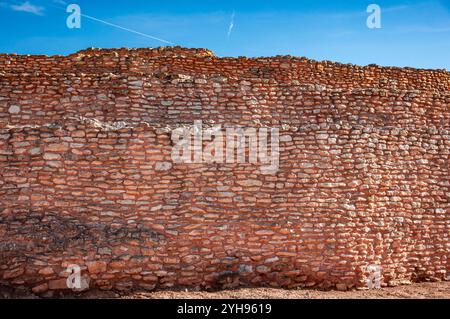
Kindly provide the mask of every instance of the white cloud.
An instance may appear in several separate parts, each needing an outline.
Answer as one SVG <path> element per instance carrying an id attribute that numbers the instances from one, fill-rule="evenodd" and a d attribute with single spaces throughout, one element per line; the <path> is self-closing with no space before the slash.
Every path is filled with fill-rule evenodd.
<path id="1" fill-rule="evenodd" d="M 38 6 L 32 4 L 28 1 L 27 1 L 20 5 L 11 5 L 10 7 L 13 11 L 26 12 L 41 16 L 44 15 L 44 7 Z"/>
<path id="2" fill-rule="evenodd" d="M 63 0 L 53 0 L 53 2 L 57 4 L 61 4 L 65 5 L 68 3 Z"/>

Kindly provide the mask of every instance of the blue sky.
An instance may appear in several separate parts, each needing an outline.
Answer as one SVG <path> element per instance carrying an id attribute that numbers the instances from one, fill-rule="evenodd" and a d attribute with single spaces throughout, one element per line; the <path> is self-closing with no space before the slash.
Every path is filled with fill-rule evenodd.
<path id="1" fill-rule="evenodd" d="M 69 54 L 88 47 L 108 48 L 117 47 L 155 47 L 168 44 L 151 38 L 156 37 L 174 44 L 190 47 L 203 47 L 211 49 L 219 56 L 262 56 L 285 55 L 305 56 L 316 60 L 328 60 L 363 65 L 372 64 L 450 69 L 450 0 L 367 0 L 342 0 L 326 1 L 314 0 L 278 1 L 230 0 L 226 1 L 184 0 L 161 1 L 141 0 L 116 1 L 112 0 L 0 0 L 0 52 L 24 54 Z M 65 9 L 69 3 L 80 4 L 82 14 L 110 23 L 106 24 L 83 16 L 80 29 L 70 29 L 65 25 L 68 14 Z M 373 2 L 382 8 L 382 29 L 369 29 L 366 25 L 367 16 L 366 7 Z M 121 29 L 116 26 L 140 32 L 146 36 Z"/>

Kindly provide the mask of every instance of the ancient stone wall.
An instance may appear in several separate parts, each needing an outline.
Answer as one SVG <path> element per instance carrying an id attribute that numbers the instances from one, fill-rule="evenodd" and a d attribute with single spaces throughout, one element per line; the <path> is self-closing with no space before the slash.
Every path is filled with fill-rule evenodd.
<path id="1" fill-rule="evenodd" d="M 450 189 L 449 159 L 450 149 L 450 72 L 402 68 L 362 67 L 290 57 L 256 58 L 217 58 L 210 51 L 201 49 L 161 48 L 157 49 L 86 50 L 66 57 L 0 55 L 0 284 L 31 288 L 37 293 L 66 288 L 67 266 L 78 264 L 91 286 L 103 289 L 161 289 L 174 287 L 226 288 L 241 285 L 252 286 L 346 288 L 366 286 L 369 265 L 381 265 L 382 283 L 393 285 L 404 282 L 449 279 L 450 225 L 449 205 Z M 196 119 L 207 125 L 239 125 L 249 127 L 276 127 L 280 129 L 280 166 L 276 174 L 261 174 L 260 165 L 247 163 L 203 164 L 175 163 L 172 159 L 171 130 L 192 125 Z"/>

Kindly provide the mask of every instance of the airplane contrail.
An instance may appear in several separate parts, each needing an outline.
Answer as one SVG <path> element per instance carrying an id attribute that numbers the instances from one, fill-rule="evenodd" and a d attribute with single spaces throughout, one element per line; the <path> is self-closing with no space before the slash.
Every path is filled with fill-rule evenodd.
<path id="1" fill-rule="evenodd" d="M 227 37 L 230 38 L 232 30 L 233 30 L 234 26 L 234 24 L 235 12 L 233 11 L 231 18 L 230 25 L 229 25 Z"/>
<path id="2" fill-rule="evenodd" d="M 84 17 L 91 20 L 102 23 L 106 25 L 110 26 L 129 32 L 148 38 L 172 45 L 176 45 L 174 43 L 145 33 L 141 32 L 128 28 L 115 24 L 109 22 L 92 16 L 81 13 L 80 12 L 80 16 Z M 63 0 L 52 0 L 53 3 L 63 4 L 66 5 L 67 3 Z M 66 8 L 52 4 L 48 4 L 48 5 L 59 9 L 66 10 Z"/>
<path id="3" fill-rule="evenodd" d="M 160 38 L 156 37 L 137 31 L 115 24 L 109 22 L 81 13 L 80 15 L 84 17 L 104 24 L 107 25 L 123 30 L 142 36 L 159 41 L 165 43 L 172 45 L 174 45 L 174 43 Z"/>

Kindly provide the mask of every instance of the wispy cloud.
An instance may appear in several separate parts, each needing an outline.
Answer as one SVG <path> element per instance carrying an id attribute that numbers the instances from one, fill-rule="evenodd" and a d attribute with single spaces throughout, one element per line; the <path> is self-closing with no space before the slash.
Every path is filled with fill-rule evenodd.
<path id="1" fill-rule="evenodd" d="M 232 31 L 234 27 L 235 12 L 233 11 L 231 18 L 230 24 L 229 26 L 227 35 L 228 39 L 230 38 Z"/>
<path id="2" fill-rule="evenodd" d="M 10 9 L 14 11 L 23 12 L 25 12 L 41 16 L 45 15 L 44 14 L 44 7 L 31 4 L 29 1 L 27 1 L 19 5 L 10 5 Z"/>
<path id="3" fill-rule="evenodd" d="M 396 30 L 395 31 L 399 33 L 437 33 L 450 32 L 450 27 L 446 27 L 426 26 L 408 26 L 404 27 L 401 27 Z"/>

